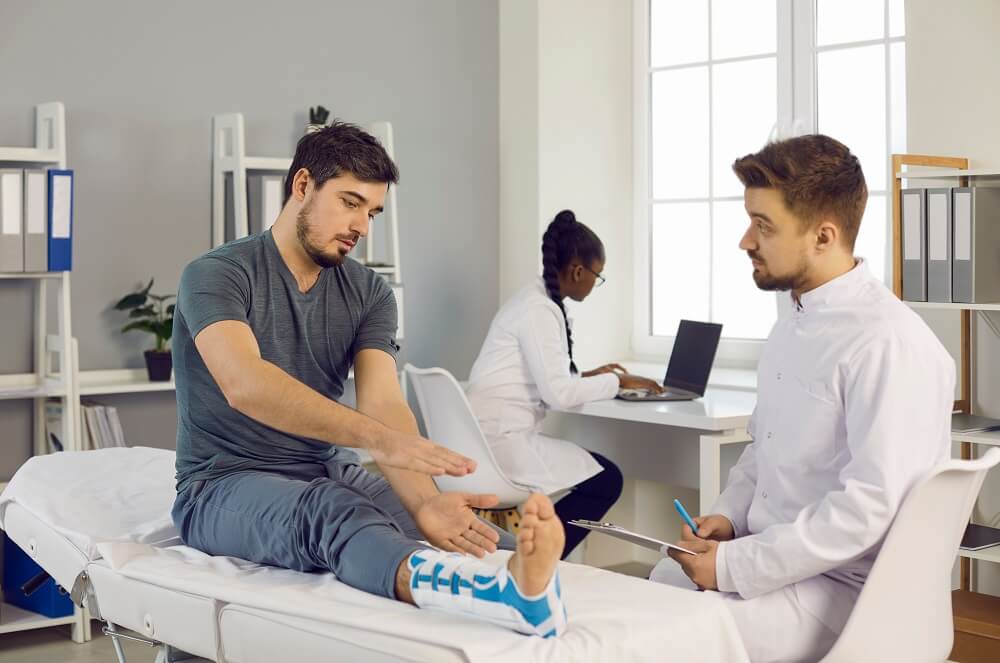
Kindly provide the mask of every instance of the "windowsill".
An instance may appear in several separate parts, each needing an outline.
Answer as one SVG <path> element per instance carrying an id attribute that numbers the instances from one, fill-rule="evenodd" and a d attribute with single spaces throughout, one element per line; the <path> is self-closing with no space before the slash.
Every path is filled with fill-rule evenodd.
<path id="1" fill-rule="evenodd" d="M 709 386 L 713 387 L 755 392 L 757 388 L 757 373 L 756 369 L 734 368 L 715 366 L 712 371 L 709 378 Z M 627 360 L 620 360 L 619 363 L 632 373 L 657 380 L 662 380 L 665 372 L 665 365 L 661 363 Z"/>

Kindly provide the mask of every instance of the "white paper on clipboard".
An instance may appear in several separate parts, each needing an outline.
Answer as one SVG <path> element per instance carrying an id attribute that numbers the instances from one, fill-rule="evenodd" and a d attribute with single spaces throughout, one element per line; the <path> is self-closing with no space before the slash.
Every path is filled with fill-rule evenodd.
<path id="1" fill-rule="evenodd" d="M 582 528 L 607 534 L 630 542 L 643 547 L 659 551 L 665 555 L 670 548 L 693 555 L 697 554 L 686 548 L 633 532 L 609 522 L 600 522 L 584 520 L 571 520 L 569 523 Z"/>

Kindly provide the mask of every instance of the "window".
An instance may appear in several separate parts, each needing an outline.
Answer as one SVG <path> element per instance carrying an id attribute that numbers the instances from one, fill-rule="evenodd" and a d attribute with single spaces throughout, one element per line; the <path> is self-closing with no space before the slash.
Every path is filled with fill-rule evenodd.
<path id="1" fill-rule="evenodd" d="M 877 274 L 887 274 L 889 152 L 905 150 L 905 47 L 903 39 L 903 0 L 636 0 L 636 173 L 636 304 L 634 348 L 638 353 L 666 353 L 681 318 L 718 321 L 724 324 L 721 360 L 754 360 L 778 313 L 774 294 L 758 291 L 750 276 L 749 260 L 736 247 L 748 222 L 743 207 L 743 188 L 730 169 L 735 158 L 760 149 L 769 139 L 819 131 L 845 142 L 861 159 L 871 194 L 856 249 Z"/>

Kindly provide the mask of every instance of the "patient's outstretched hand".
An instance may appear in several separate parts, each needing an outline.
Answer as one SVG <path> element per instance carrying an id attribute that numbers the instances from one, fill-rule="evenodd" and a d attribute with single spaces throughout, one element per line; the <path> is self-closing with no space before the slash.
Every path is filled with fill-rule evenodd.
<path id="1" fill-rule="evenodd" d="M 449 449 L 415 434 L 397 431 L 386 427 L 377 439 L 365 446 L 378 465 L 414 471 L 433 476 L 446 474 L 454 476 L 464 476 L 475 471 L 476 465 L 475 461 Z"/>
<path id="2" fill-rule="evenodd" d="M 446 492 L 427 499 L 415 513 L 415 521 L 420 530 L 431 544 L 444 550 L 471 554 L 481 558 L 488 552 L 495 552 L 499 536 L 497 532 L 476 517 L 473 508 L 492 508 L 500 502 L 496 495 L 482 495 L 458 492 Z"/>

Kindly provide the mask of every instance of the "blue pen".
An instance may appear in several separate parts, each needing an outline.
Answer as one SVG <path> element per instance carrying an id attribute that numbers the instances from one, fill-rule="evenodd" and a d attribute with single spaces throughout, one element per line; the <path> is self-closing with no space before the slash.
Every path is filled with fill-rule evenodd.
<path id="1" fill-rule="evenodd" d="M 696 524 L 678 499 L 674 499 L 673 503 L 676 509 L 684 521 L 691 529 L 695 536 L 698 536 L 698 525 Z"/>

